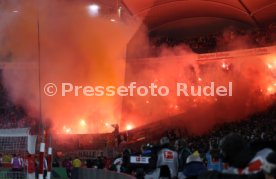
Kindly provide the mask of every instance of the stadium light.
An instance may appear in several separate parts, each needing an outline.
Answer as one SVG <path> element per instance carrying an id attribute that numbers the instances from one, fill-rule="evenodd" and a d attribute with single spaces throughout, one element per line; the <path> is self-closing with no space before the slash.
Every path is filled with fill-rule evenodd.
<path id="1" fill-rule="evenodd" d="M 100 8 L 100 6 L 96 4 L 92 4 L 87 7 L 88 9 L 88 11 L 89 15 L 94 16 L 92 17 L 98 16 Z"/>
<path id="2" fill-rule="evenodd" d="M 121 18 L 122 12 L 122 7 L 119 7 L 118 10 L 118 17 Z"/>

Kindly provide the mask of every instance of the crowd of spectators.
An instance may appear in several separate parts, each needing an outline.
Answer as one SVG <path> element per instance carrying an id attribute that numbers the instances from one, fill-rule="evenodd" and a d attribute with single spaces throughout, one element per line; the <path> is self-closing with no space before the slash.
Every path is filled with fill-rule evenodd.
<path id="1" fill-rule="evenodd" d="M 208 53 L 224 51 L 236 49 L 241 48 L 248 48 L 261 47 L 268 46 L 276 44 L 276 30 L 275 25 L 271 24 L 272 25 L 260 28 L 250 29 L 240 29 L 230 28 L 222 32 L 218 32 L 211 34 L 204 35 L 193 37 L 189 37 L 181 39 L 165 36 L 156 38 L 152 38 L 152 41 L 155 46 L 159 47 L 163 45 L 170 47 L 174 47 L 183 44 L 187 45 L 196 53 Z"/>
<path id="2" fill-rule="evenodd" d="M 183 159 L 174 165 L 181 166 L 181 174 L 188 174 L 184 172 L 191 171 L 182 167 L 187 165 L 189 154 L 192 161 L 201 162 L 200 166 L 195 167 L 195 168 L 199 167 L 197 172 L 212 170 L 210 166 L 212 162 L 219 161 L 220 164 L 216 164 L 215 170 L 222 172 L 224 171 L 229 172 L 229 170 L 226 170 L 222 162 L 221 151 L 220 147 L 222 139 L 230 133 L 237 135 L 233 138 L 230 139 L 235 141 L 230 144 L 234 146 L 233 149 L 241 148 L 244 142 L 249 145 L 251 149 L 246 149 L 248 153 L 252 152 L 252 155 L 248 158 L 247 154 L 240 155 L 240 160 L 245 160 L 249 166 L 250 162 L 258 152 L 263 150 L 268 151 L 275 151 L 276 147 L 276 135 L 275 137 L 276 129 L 276 105 L 274 104 L 265 112 L 259 113 L 252 116 L 248 119 L 236 122 L 218 125 L 208 133 L 200 136 L 180 136 L 176 134 L 171 130 L 168 132 L 166 137 L 170 142 L 166 142 L 166 148 L 173 151 L 177 151 L 179 156 L 185 156 L 184 162 Z M 121 169 L 119 170 L 131 174 L 134 169 L 136 173 L 138 168 L 131 168 L 132 165 L 129 165 L 127 159 L 124 160 L 124 156 L 138 155 L 142 155 L 150 151 L 157 151 L 157 155 L 164 148 L 162 144 L 160 145 L 158 141 L 151 141 L 151 144 L 144 144 L 141 148 L 142 151 L 137 151 L 137 147 L 127 149 L 120 155 L 117 157 L 122 158 L 122 162 L 120 164 Z M 185 149 L 185 154 L 181 154 L 179 148 L 179 142 Z M 156 164 L 153 168 L 161 170 L 160 166 L 158 167 L 158 158 Z M 235 172 L 230 171 L 230 173 L 235 174 L 232 178 L 238 178 Z M 244 169 L 247 165 L 243 164 L 240 169 Z M 171 164 L 167 164 L 171 171 Z M 256 178 L 262 178 L 261 176 L 257 175 Z M 116 165 L 116 161 L 112 164 Z M 236 153 L 238 156 L 238 149 Z M 171 175 L 172 178 L 175 175 Z M 213 178 L 217 178 L 217 176 Z"/>
<path id="3" fill-rule="evenodd" d="M 14 104 L 11 99 L 7 90 L 4 86 L 3 83 L 2 75 L 2 71 L 0 69 L 0 129 L 17 128 L 30 127 L 35 128 L 32 130 L 35 130 L 36 126 L 35 120 L 27 115 L 26 110 L 22 107 L 24 106 Z"/>
<path id="4" fill-rule="evenodd" d="M 209 148 L 209 141 L 218 141 L 231 132 L 242 135 L 247 141 L 251 142 L 262 141 L 266 140 L 267 141 L 276 141 L 276 135 L 275 137 L 276 129 L 276 106 L 274 105 L 264 113 L 256 114 L 247 119 L 237 122 L 227 123 L 219 125 L 212 129 L 208 134 L 200 136 L 194 137 L 184 137 L 184 138 L 190 146 L 188 146 L 192 149 L 200 151 L 200 153 L 206 153 Z"/>
<path id="5" fill-rule="evenodd" d="M 157 139 L 154 141 L 147 141 L 139 147 L 125 143 L 121 145 L 125 146 L 119 150 L 116 157 L 112 158 L 113 157 L 96 156 L 92 158 L 82 158 L 76 155 L 68 155 L 64 157 L 56 158 L 54 166 L 60 166 L 65 168 L 69 177 L 74 178 L 74 170 L 80 167 L 111 170 L 124 173 L 135 176 L 138 178 L 178 178 L 196 178 L 197 176 L 203 178 L 225 178 L 225 173 L 230 178 L 251 178 L 251 175 L 246 177 L 248 168 L 256 164 L 254 159 L 262 157 L 262 165 L 265 165 L 266 156 L 275 162 L 275 153 L 272 152 L 276 150 L 276 129 L 275 125 L 276 121 L 276 104 L 273 104 L 267 111 L 255 114 L 243 120 L 224 124 L 220 124 L 206 134 L 199 136 L 182 135 L 176 134 L 179 129 L 171 130 L 165 133 L 161 140 Z M 266 173 L 262 167 L 256 167 L 251 174 L 256 178 L 262 179 Z M 227 161 L 223 155 L 223 150 L 229 153 L 229 149 L 233 159 L 239 153 L 240 161 Z M 148 162 L 142 164 L 138 161 L 147 161 L 147 157 L 151 157 Z M 235 171 L 242 171 L 242 177 Z M 133 157 L 139 162 L 136 162 L 129 158 Z M 161 156 L 168 157 L 165 161 Z M 171 162 L 167 163 L 166 160 L 171 160 Z M 259 156 L 260 152 L 263 155 Z"/>

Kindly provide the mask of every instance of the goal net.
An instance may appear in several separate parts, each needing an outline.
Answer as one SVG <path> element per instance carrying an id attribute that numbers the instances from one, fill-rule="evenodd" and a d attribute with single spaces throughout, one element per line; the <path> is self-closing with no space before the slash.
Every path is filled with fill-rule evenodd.
<path id="1" fill-rule="evenodd" d="M 37 136 L 35 135 L 31 135 L 30 132 L 30 128 L 13 128 L 11 129 L 0 129 L 0 153 L 2 156 L 1 166 L 2 168 L 0 171 L 0 179 L 13 178 L 18 178 L 22 179 L 26 178 L 26 166 L 24 166 L 24 162 L 28 154 L 35 154 L 36 142 Z M 23 161 L 23 167 L 22 171 L 16 172 L 11 170 L 11 162 L 13 154 L 20 155 Z"/>

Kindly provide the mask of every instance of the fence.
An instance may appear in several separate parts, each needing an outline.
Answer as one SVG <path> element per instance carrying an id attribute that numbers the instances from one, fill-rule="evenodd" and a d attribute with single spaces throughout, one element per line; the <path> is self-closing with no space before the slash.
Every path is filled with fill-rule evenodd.
<path id="1" fill-rule="evenodd" d="M 82 168 L 80 168 L 78 172 L 78 174 L 76 178 L 71 178 L 74 179 L 119 179 L 135 179 L 135 177 L 121 173 L 114 172 L 112 171 L 96 169 Z"/>
<path id="2" fill-rule="evenodd" d="M 20 172 L 8 170 L 1 170 L 0 173 L 0 179 L 27 179 L 26 172 Z"/>

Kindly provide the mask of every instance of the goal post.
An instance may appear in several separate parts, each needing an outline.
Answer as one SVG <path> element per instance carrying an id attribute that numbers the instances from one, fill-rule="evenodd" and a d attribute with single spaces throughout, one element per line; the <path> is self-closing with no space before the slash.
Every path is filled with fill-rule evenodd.
<path id="1" fill-rule="evenodd" d="M 30 132 L 30 128 L 14 128 L 10 129 L 0 129 L 0 153 L 5 154 L 22 153 L 35 154 L 36 142 L 37 136 L 35 135 L 31 135 Z"/>
<path id="2" fill-rule="evenodd" d="M 2 162 L 2 166 L 5 167 L 1 169 L 0 174 L 0 179 L 13 178 L 19 178 L 24 179 L 29 178 L 28 175 L 27 171 L 26 159 L 28 154 L 30 154 L 34 155 L 36 150 L 36 144 L 37 136 L 30 133 L 30 128 L 12 128 L 10 129 L 0 129 L 0 153 L 3 157 Z M 11 163 L 13 154 L 19 155 L 22 159 L 22 170 L 18 171 L 15 171 L 12 167 Z"/>

